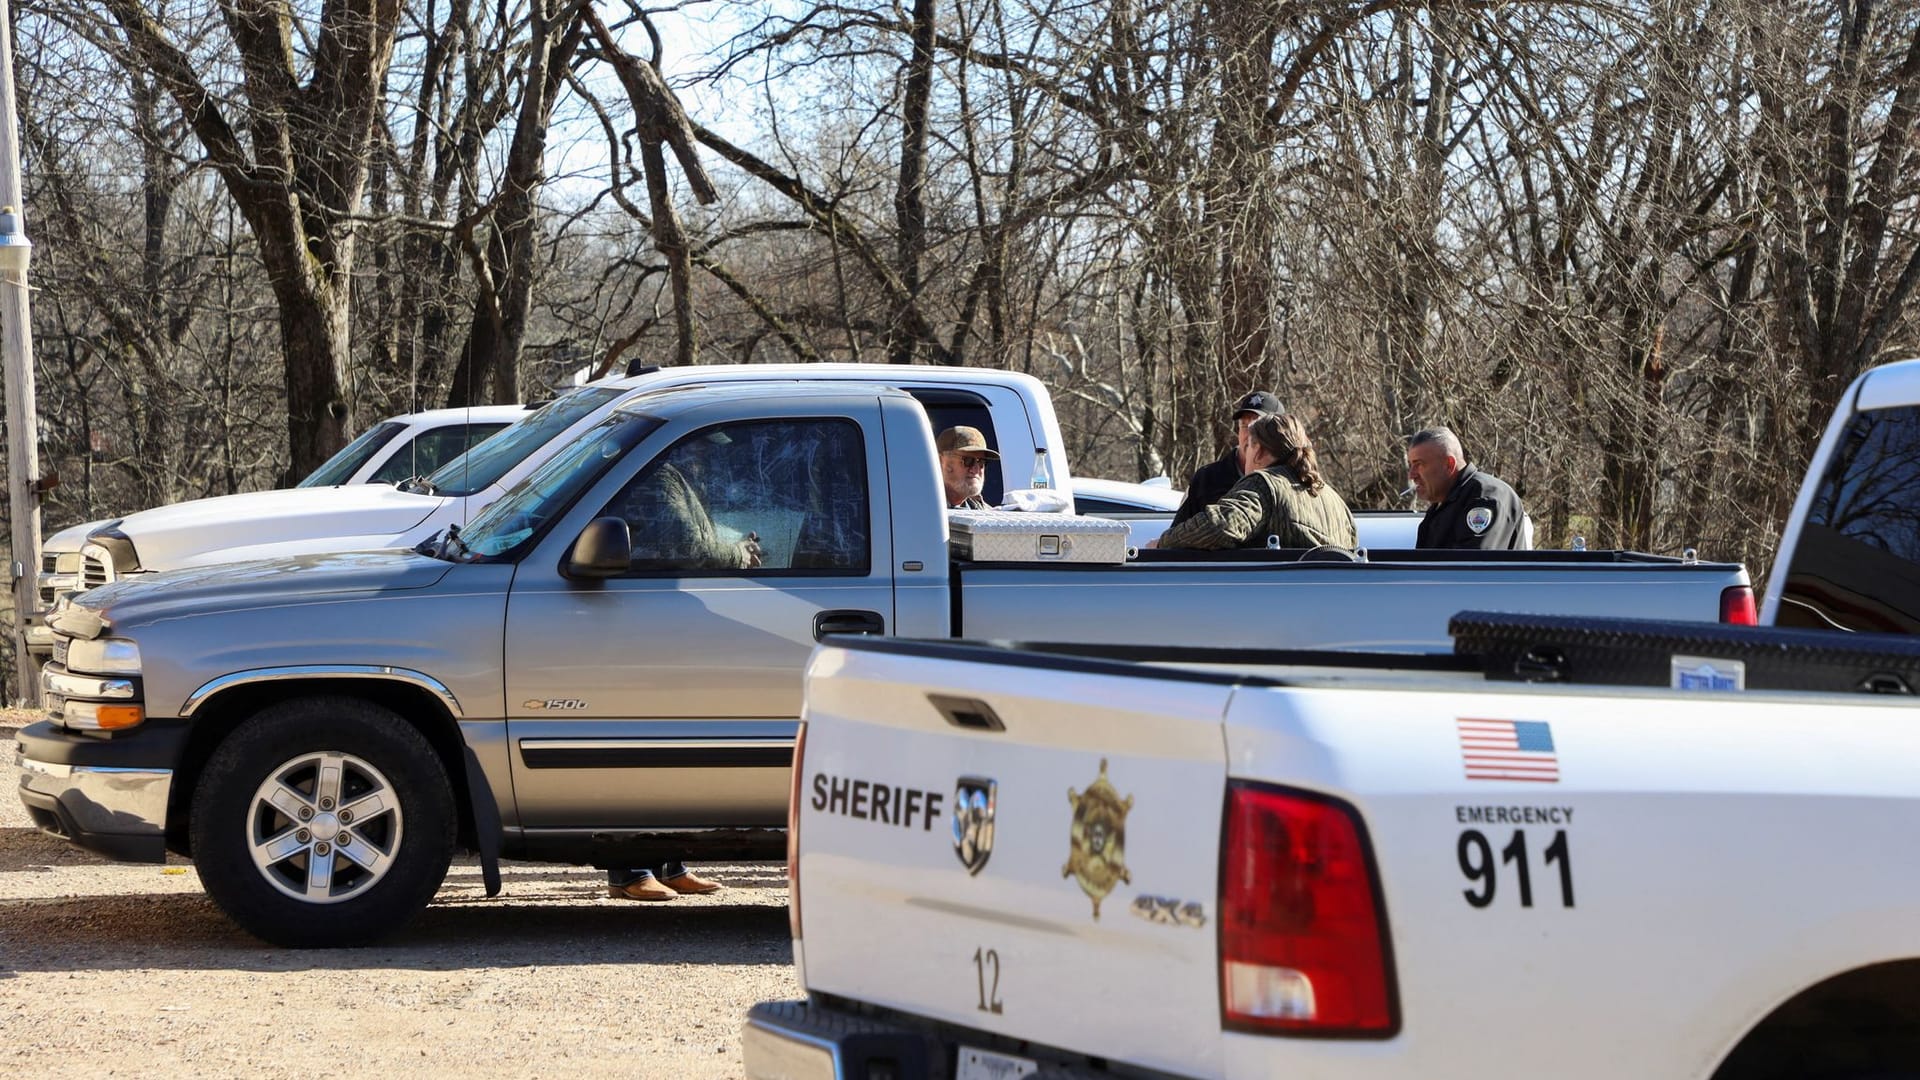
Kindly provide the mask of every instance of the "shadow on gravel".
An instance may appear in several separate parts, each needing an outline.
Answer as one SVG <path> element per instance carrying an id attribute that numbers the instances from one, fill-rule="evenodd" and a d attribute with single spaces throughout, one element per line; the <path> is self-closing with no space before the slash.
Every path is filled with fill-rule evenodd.
<path id="1" fill-rule="evenodd" d="M 509 896 L 483 903 L 435 904 L 387 942 L 361 949 L 291 951 L 268 946 L 238 929 L 203 895 L 147 895 L 0 903 L 0 981 L 17 972 L 166 970 L 286 971 L 392 969 L 444 971 L 599 964 L 785 964 L 791 959 L 786 908 L 772 905 L 572 904 L 517 902 Z"/>
<path id="2" fill-rule="evenodd" d="M 114 865 L 112 860 L 77 847 L 65 840 L 27 828 L 0 828 L 0 872 L 30 871 L 45 872 L 68 866 L 101 866 Z M 170 855 L 167 861 L 169 865 L 188 866 L 186 861 Z M 11 792 L 0 790 L 0 798 L 11 797 Z"/>

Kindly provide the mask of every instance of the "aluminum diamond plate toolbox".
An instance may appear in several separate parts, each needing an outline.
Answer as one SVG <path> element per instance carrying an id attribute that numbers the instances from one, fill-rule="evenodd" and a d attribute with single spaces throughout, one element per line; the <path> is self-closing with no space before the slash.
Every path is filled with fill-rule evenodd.
<path id="1" fill-rule="evenodd" d="M 1127 557 L 1129 528 L 1126 522 L 1078 515 L 949 509 L 950 551 L 955 558 L 977 562 L 1015 562 L 1124 563 Z"/>

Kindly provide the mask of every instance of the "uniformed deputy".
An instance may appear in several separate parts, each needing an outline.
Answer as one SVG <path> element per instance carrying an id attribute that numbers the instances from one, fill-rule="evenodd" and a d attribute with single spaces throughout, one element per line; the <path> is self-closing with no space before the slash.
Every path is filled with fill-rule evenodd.
<path id="1" fill-rule="evenodd" d="M 1312 548 L 1330 544 L 1350 549 L 1357 545 L 1357 527 L 1345 502 L 1322 478 L 1311 441 L 1296 416 L 1268 414 L 1257 415 L 1240 433 L 1239 455 L 1245 474 L 1228 493 L 1187 521 L 1169 528 L 1151 547 L 1217 549 L 1263 546 L 1271 535 L 1285 548 Z"/>
<path id="2" fill-rule="evenodd" d="M 1268 391 L 1254 391 L 1236 402 L 1230 417 L 1235 429 L 1235 442 L 1219 459 L 1202 466 L 1193 473 L 1188 485 L 1185 498 L 1175 514 L 1172 524 L 1179 525 L 1215 503 L 1238 483 L 1242 475 L 1238 442 L 1248 425 L 1260 415 L 1279 414 L 1284 411 L 1276 396 Z"/>
<path id="3" fill-rule="evenodd" d="M 941 468 L 946 505 L 950 508 L 975 509 L 990 509 L 983 496 L 988 461 L 999 461 L 999 454 L 988 447 L 984 434 L 978 428 L 960 425 L 945 429 L 939 435 L 936 442 Z"/>
<path id="4" fill-rule="evenodd" d="M 1466 462 L 1459 438 L 1447 427 L 1432 427 L 1417 432 L 1409 441 L 1407 451 L 1408 475 L 1416 495 L 1430 505 L 1417 532 L 1417 548 L 1524 550 L 1524 508 L 1510 485 Z"/>

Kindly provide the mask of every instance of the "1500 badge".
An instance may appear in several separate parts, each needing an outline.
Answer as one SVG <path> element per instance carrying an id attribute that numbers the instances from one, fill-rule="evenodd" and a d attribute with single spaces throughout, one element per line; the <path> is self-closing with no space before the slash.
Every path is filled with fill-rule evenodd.
<path id="1" fill-rule="evenodd" d="M 523 702 L 523 708 L 530 711 L 585 710 L 589 704 L 583 699 L 569 699 L 531 699 Z"/>

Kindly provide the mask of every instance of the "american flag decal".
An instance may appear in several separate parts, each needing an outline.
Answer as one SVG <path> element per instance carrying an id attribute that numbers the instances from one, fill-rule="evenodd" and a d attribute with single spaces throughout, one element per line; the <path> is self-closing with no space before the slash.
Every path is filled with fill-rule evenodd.
<path id="1" fill-rule="evenodd" d="M 1456 723 L 1466 778 L 1472 780 L 1505 780 L 1557 782 L 1559 778 L 1557 756 L 1548 722 L 1457 718 Z"/>

